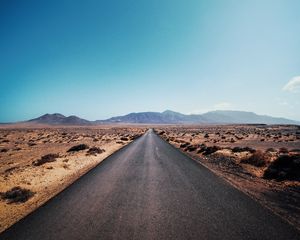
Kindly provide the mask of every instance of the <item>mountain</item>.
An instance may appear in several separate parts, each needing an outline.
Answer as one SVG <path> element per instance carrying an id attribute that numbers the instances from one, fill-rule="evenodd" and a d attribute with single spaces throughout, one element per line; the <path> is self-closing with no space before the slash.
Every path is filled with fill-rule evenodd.
<path id="1" fill-rule="evenodd" d="M 163 124 L 169 124 L 188 123 L 192 123 L 196 121 L 196 119 L 193 119 L 192 115 L 186 115 L 168 110 L 161 113 L 159 112 L 149 112 L 131 113 L 123 116 L 113 117 L 109 119 L 101 121 L 97 121 L 99 124 L 99 122 L 106 123 L 142 123 Z M 202 122 L 201 117 L 200 117 L 198 122 Z"/>
<path id="2" fill-rule="evenodd" d="M 53 113 L 55 114 L 46 114 L 34 119 L 27 121 L 29 123 L 43 124 L 52 125 L 89 125 L 93 123 L 87 120 L 83 119 L 82 119 L 76 116 L 69 116 L 67 117 L 63 115 L 58 113 Z"/>
<path id="3" fill-rule="evenodd" d="M 215 111 L 211 111 L 201 115 L 206 118 L 209 122 L 214 123 L 231 123 L 236 124 L 234 123 L 253 124 L 260 124 L 258 123 L 267 124 L 300 124 L 300 122 L 283 118 L 272 117 L 265 115 L 258 115 L 252 112 L 240 111 L 225 110 L 221 111 L 222 110 L 219 110 Z"/>
<path id="4" fill-rule="evenodd" d="M 300 122 L 283 118 L 279 118 L 262 115 L 258 115 L 252 112 L 238 111 L 220 111 L 222 110 L 213 111 L 202 114 L 194 114 L 188 115 L 168 110 L 161 112 L 146 112 L 132 113 L 122 116 L 113 117 L 105 120 L 101 120 L 91 121 L 80 118 L 76 116 L 69 116 L 67 117 L 58 113 L 50 114 L 46 114 L 37 118 L 29 120 L 30 121 L 20 122 L 23 124 L 35 124 L 58 125 L 86 125 L 109 124 L 158 124 L 285 124 L 300 125 Z"/>
<path id="5" fill-rule="evenodd" d="M 258 115 L 252 112 L 238 111 L 220 111 L 222 110 L 208 112 L 203 114 L 195 114 L 187 115 L 168 110 L 161 113 L 157 112 L 149 112 L 131 113 L 123 116 L 113 117 L 109 119 L 95 122 L 100 123 L 129 123 L 160 124 L 300 124 L 300 122 L 295 121 L 283 118 L 278 118 L 262 115 Z"/>

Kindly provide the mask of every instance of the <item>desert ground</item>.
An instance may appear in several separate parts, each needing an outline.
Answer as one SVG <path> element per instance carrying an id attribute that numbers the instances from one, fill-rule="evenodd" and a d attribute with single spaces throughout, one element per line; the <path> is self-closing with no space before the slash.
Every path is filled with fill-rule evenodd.
<path id="1" fill-rule="evenodd" d="M 300 127 L 283 125 L 240 125 L 200 126 L 172 126 L 168 125 L 148 126 L 144 125 L 138 126 L 119 126 L 62 127 L 41 126 L 37 127 L 29 126 L 10 127 L 0 126 L 0 232 L 4 230 L 43 204 L 110 155 L 146 132 L 148 128 L 154 128 L 158 135 L 175 147 L 210 169 L 234 186 L 249 195 L 263 205 L 282 217 L 295 226 L 300 229 L 300 138 Z"/>
<path id="2" fill-rule="evenodd" d="M 156 132 L 168 142 L 183 152 L 210 169 L 233 185 L 253 198 L 300 229 L 300 126 L 274 125 L 225 125 L 223 126 L 175 126 L 157 127 Z"/>
<path id="3" fill-rule="evenodd" d="M 14 223 L 40 206 L 55 195 L 98 164 L 105 158 L 143 134 L 147 129 L 143 127 L 107 127 L 103 126 L 99 127 L 57 127 L 41 126 L 36 128 L 30 127 L 15 128 L 14 127 L 0 127 L 0 190 L 1 194 L 0 207 L 0 232 L 4 230 Z"/>

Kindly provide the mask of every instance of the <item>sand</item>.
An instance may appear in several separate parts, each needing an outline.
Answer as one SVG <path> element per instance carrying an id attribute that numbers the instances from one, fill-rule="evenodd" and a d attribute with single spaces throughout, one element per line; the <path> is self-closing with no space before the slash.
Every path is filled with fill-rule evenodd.
<path id="1" fill-rule="evenodd" d="M 70 127 L 66 128 L 42 127 L 37 128 L 24 128 L 20 129 L 8 128 L 0 128 L 0 192 L 5 192 L 16 186 L 27 189 L 35 193 L 28 201 L 21 203 L 10 203 L 6 200 L 0 200 L 0 232 L 4 230 L 40 206 L 65 188 L 85 173 L 94 167 L 114 152 L 131 142 L 135 138 L 144 133 L 145 128 L 135 128 L 111 127 L 99 128 L 95 127 L 87 128 L 80 128 Z M 75 152 L 66 152 L 71 147 L 79 144 L 86 144 L 90 147 L 98 147 L 105 151 L 95 155 L 87 155 L 87 150 Z M 33 163 L 45 155 L 51 153 L 60 155 L 55 161 L 36 166 Z"/>

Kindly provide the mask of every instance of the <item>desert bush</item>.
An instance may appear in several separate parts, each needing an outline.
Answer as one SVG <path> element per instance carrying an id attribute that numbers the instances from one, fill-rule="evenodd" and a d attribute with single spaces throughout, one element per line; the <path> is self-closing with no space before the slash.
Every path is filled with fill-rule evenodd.
<path id="1" fill-rule="evenodd" d="M 200 144 L 199 147 L 199 151 L 198 149 L 197 153 L 201 153 L 205 151 L 207 147 L 205 144 Z"/>
<path id="2" fill-rule="evenodd" d="M 25 202 L 34 195 L 34 192 L 30 191 L 30 190 L 17 186 L 5 192 L 0 194 L 2 199 L 7 200 L 8 200 L 9 203 L 21 203 Z"/>
<path id="3" fill-rule="evenodd" d="M 128 141 L 128 138 L 126 137 L 121 137 L 120 140 L 124 141 Z"/>
<path id="4" fill-rule="evenodd" d="M 281 153 L 286 154 L 288 153 L 288 149 L 283 147 L 279 149 L 279 153 L 283 154 Z"/>
<path id="5" fill-rule="evenodd" d="M 78 144 L 80 145 L 76 145 L 70 148 L 67 152 L 73 152 L 85 150 L 89 148 L 89 146 L 85 144 Z"/>
<path id="6" fill-rule="evenodd" d="M 209 155 L 221 149 L 220 147 L 216 146 L 208 146 L 210 147 L 205 147 L 204 151 L 201 153 L 204 155 Z"/>
<path id="7" fill-rule="evenodd" d="M 180 146 L 180 148 L 185 148 L 191 144 L 184 142 L 186 143 L 182 143 Z"/>
<path id="8" fill-rule="evenodd" d="M 91 147 L 87 152 L 86 156 L 87 155 L 95 155 L 100 154 L 106 151 L 103 149 L 98 148 L 100 147 Z"/>
<path id="9" fill-rule="evenodd" d="M 287 155 L 280 155 L 276 160 L 271 163 L 269 167 L 265 170 L 263 177 L 266 179 L 275 179 L 279 181 L 286 180 L 293 180 L 300 181 L 300 156 L 290 156 L 286 154 Z"/>
<path id="10" fill-rule="evenodd" d="M 259 150 L 258 150 L 251 155 L 243 158 L 242 158 L 240 162 L 243 163 L 252 165 L 257 167 L 261 167 L 265 166 L 269 158 L 267 154 Z"/>
<path id="11" fill-rule="evenodd" d="M 204 138 L 209 138 L 209 134 L 206 133 L 204 136 Z"/>
<path id="12" fill-rule="evenodd" d="M 48 154 L 41 157 L 41 158 L 33 162 L 34 167 L 35 166 L 39 166 L 49 162 L 53 162 L 60 156 L 57 154 Z"/>
<path id="13" fill-rule="evenodd" d="M 0 152 L 4 152 L 3 153 L 8 151 L 8 149 L 4 148 L 0 150 Z"/>
<path id="14" fill-rule="evenodd" d="M 236 153 L 239 152 L 247 152 L 245 151 L 252 153 L 254 153 L 256 150 L 252 148 L 248 147 L 234 147 L 232 150 L 232 152 Z"/>
<path id="15" fill-rule="evenodd" d="M 277 151 L 273 148 L 270 148 L 266 149 L 266 152 L 275 152 Z"/>
<path id="16" fill-rule="evenodd" d="M 292 153 L 290 152 L 295 153 L 300 153 L 300 149 L 292 149 L 288 152 Z"/>
<path id="17" fill-rule="evenodd" d="M 29 142 L 28 145 L 29 146 L 33 146 L 37 145 L 37 144 L 33 142 Z"/>
<path id="18" fill-rule="evenodd" d="M 7 169 L 3 172 L 8 173 L 9 173 L 18 168 L 19 167 L 13 166 L 15 167 L 11 167 Z"/>
<path id="19" fill-rule="evenodd" d="M 186 151 L 193 152 L 194 151 L 199 147 L 195 145 L 190 145 L 186 147 L 185 150 Z"/>

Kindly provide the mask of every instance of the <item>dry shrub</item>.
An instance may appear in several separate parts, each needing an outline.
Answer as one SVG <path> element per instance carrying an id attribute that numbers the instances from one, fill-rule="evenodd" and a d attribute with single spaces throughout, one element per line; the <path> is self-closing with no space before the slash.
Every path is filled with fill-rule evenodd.
<path id="1" fill-rule="evenodd" d="M 256 150 L 252 155 L 242 158 L 240 162 L 243 163 L 252 165 L 257 167 L 261 167 L 265 166 L 268 160 L 269 160 L 269 156 L 268 154 L 263 152 L 259 150 Z"/>
<path id="2" fill-rule="evenodd" d="M 204 155 L 209 155 L 217 151 L 222 149 L 221 147 L 217 146 L 207 146 L 204 144 L 202 144 L 197 147 L 199 147 L 199 151 L 198 149 L 197 153 L 202 153 Z"/>
<path id="3" fill-rule="evenodd" d="M 300 154 L 300 149 L 292 149 L 288 152 L 296 154 Z"/>
<path id="4" fill-rule="evenodd" d="M 100 154 L 106 151 L 103 149 L 98 148 L 100 147 L 93 147 L 88 150 L 86 155 L 95 155 Z"/>
<path id="5" fill-rule="evenodd" d="M 186 142 L 184 144 L 183 142 L 180 146 L 180 148 L 185 148 L 189 146 L 190 144 Z"/>
<path id="6" fill-rule="evenodd" d="M 29 146 L 33 146 L 37 145 L 37 144 L 33 142 L 29 142 L 28 145 Z"/>
<path id="7" fill-rule="evenodd" d="M 57 160 L 55 159 L 59 157 L 59 154 L 48 154 L 41 157 L 41 158 L 33 162 L 34 167 L 35 166 L 39 166 L 49 162 L 53 162 Z"/>
<path id="8" fill-rule="evenodd" d="M 255 153 L 256 150 L 252 148 L 248 147 L 234 147 L 232 150 L 232 152 L 236 153 L 239 152 L 246 152 L 246 151 L 251 153 Z"/>
<path id="9" fill-rule="evenodd" d="M 210 146 L 212 147 L 207 147 L 203 153 L 203 155 L 209 155 L 216 152 L 217 151 L 221 149 L 219 146 Z"/>
<path id="10" fill-rule="evenodd" d="M 279 149 L 279 153 L 287 154 L 288 153 L 288 149 L 283 147 Z"/>
<path id="11" fill-rule="evenodd" d="M 280 155 L 276 160 L 271 163 L 269 167 L 265 170 L 263 178 L 267 179 L 275 179 L 279 181 L 286 180 L 291 180 L 300 181 L 300 156 L 298 155 L 292 155 L 292 156 L 285 154 L 287 155 Z"/>
<path id="12" fill-rule="evenodd" d="M 275 152 L 277 151 L 273 148 L 269 148 L 265 151 L 268 152 Z"/>
<path id="13" fill-rule="evenodd" d="M 80 145 L 76 145 L 70 148 L 67 152 L 73 152 L 85 150 L 89 148 L 89 146 L 85 144 L 78 144 Z"/>
<path id="14" fill-rule="evenodd" d="M 34 192 L 31 191 L 27 189 L 16 186 L 18 187 L 11 188 L 13 189 L 6 191 L 8 192 L 1 193 L 1 198 L 5 200 L 8 200 L 8 203 L 23 203 L 25 202 L 34 195 Z"/>
<path id="15" fill-rule="evenodd" d="M 190 145 L 186 147 L 185 150 L 186 151 L 192 152 L 196 150 L 198 147 L 197 145 Z"/>
<path id="16" fill-rule="evenodd" d="M 121 137 L 120 140 L 124 141 L 128 141 L 128 138 L 126 137 Z"/>

